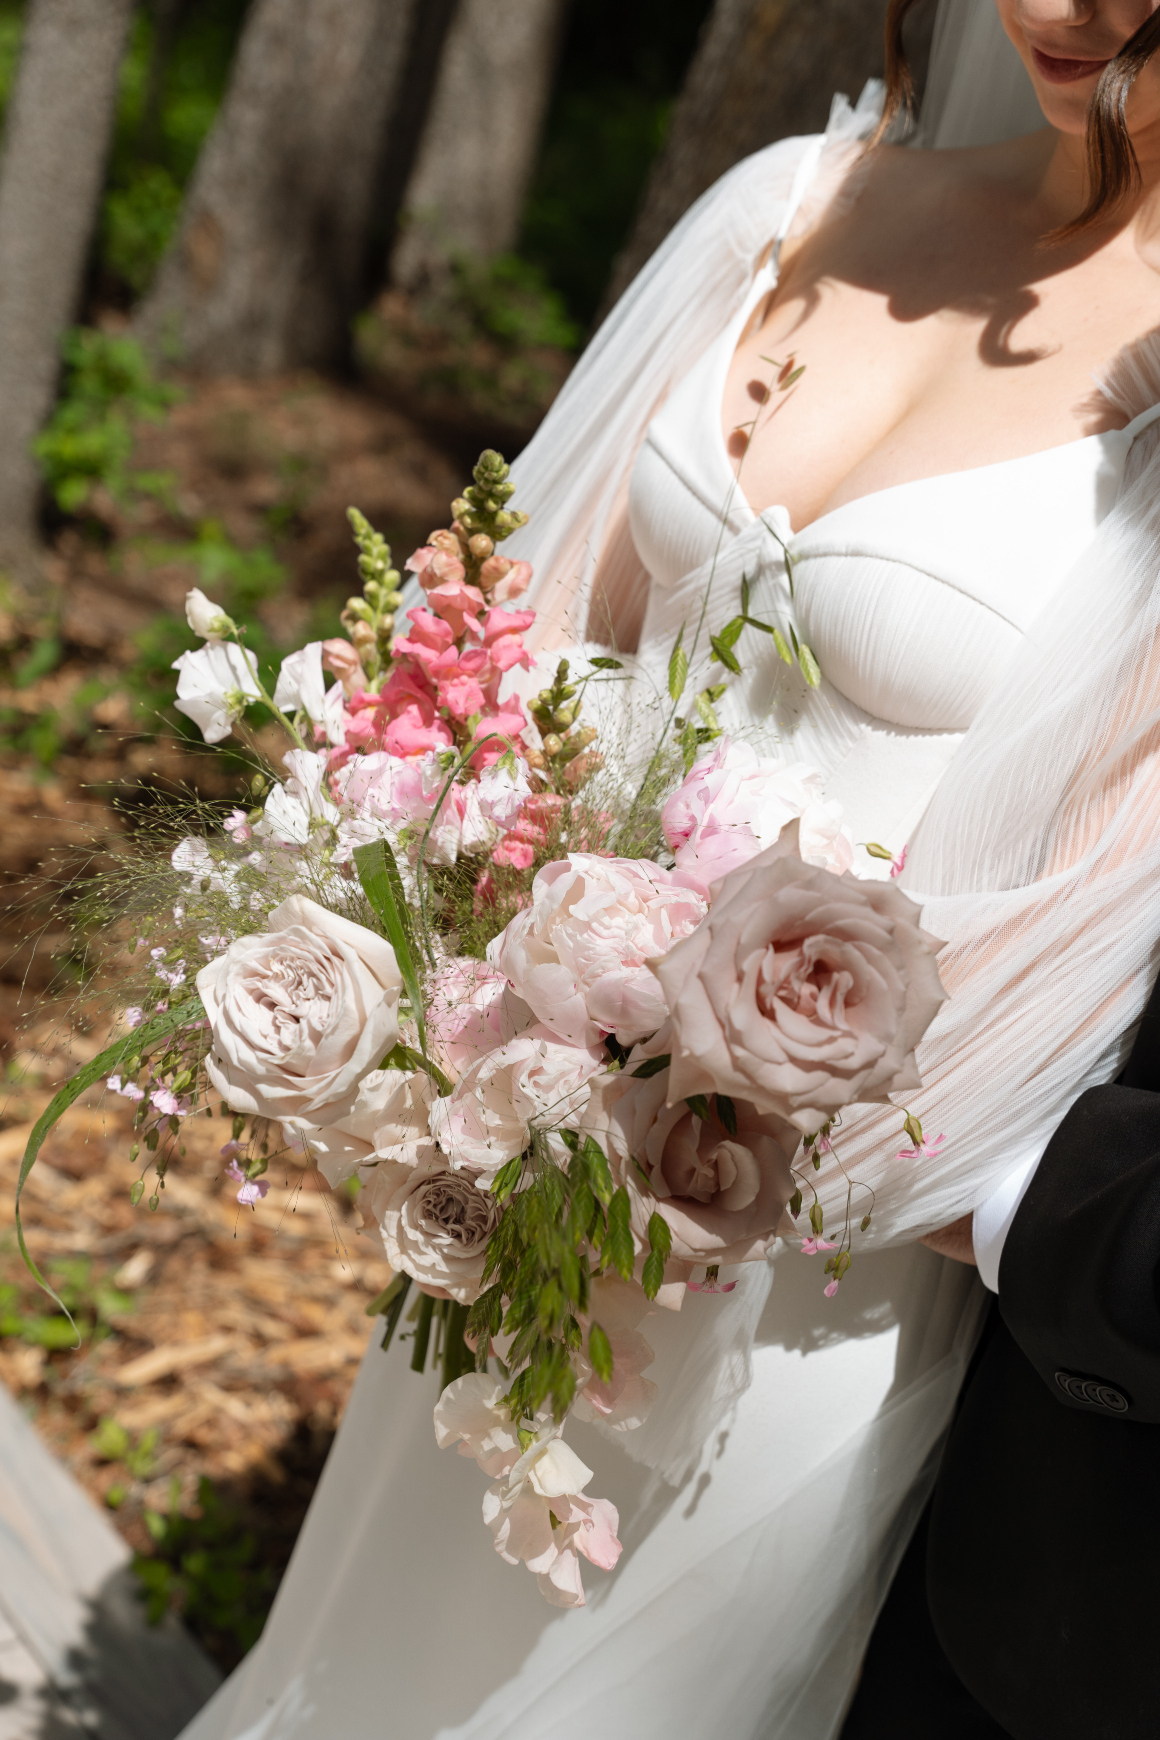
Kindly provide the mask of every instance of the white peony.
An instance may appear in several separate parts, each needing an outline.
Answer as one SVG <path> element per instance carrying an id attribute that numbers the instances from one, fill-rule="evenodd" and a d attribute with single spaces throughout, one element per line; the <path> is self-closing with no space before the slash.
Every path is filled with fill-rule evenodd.
<path id="1" fill-rule="evenodd" d="M 188 625 L 193 632 L 213 644 L 219 644 L 223 636 L 232 631 L 235 625 L 221 607 L 209 599 L 200 589 L 195 588 L 186 593 L 185 606 Z"/>
<path id="2" fill-rule="evenodd" d="M 545 1027 L 532 1027 L 497 1049 L 486 1053 L 464 1074 L 450 1096 L 433 1101 L 430 1118 L 431 1131 L 454 1168 L 464 1167 L 480 1175 L 479 1183 L 484 1187 L 504 1163 L 525 1151 L 533 1125 L 550 1131 L 575 1119 L 587 1105 L 590 1079 L 607 1062 L 602 1050 L 569 1045 Z"/>
<path id="3" fill-rule="evenodd" d="M 179 672 L 176 707 L 197 725 L 207 743 L 214 744 L 227 737 L 248 706 L 262 697 L 256 678 L 257 662 L 254 654 L 232 643 L 217 641 L 181 655 L 171 667 Z"/>
<path id="4" fill-rule="evenodd" d="M 391 945 L 370 931 L 295 894 L 268 915 L 267 932 L 243 936 L 198 974 L 197 982 L 214 1040 L 205 1068 L 214 1087 L 231 1110 L 281 1120 L 303 1119 L 320 1126 L 333 1123 L 354 1111 L 362 1079 L 375 1070 L 397 1041 L 401 977 Z"/>

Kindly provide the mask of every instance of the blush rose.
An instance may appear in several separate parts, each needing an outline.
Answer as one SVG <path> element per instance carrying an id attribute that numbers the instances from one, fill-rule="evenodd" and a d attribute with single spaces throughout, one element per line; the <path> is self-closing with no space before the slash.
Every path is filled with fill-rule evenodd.
<path id="1" fill-rule="evenodd" d="M 803 863 L 797 853 L 797 824 L 790 824 L 777 844 L 722 880 L 706 922 L 654 964 L 672 1016 L 670 1099 L 677 1102 L 692 1094 L 721 1092 L 786 1119 L 811 1134 L 850 1102 L 883 1102 L 890 1094 L 921 1086 L 914 1052 L 945 998 L 934 961 L 940 943 L 920 928 L 920 908 L 895 886 L 827 872 Z"/>

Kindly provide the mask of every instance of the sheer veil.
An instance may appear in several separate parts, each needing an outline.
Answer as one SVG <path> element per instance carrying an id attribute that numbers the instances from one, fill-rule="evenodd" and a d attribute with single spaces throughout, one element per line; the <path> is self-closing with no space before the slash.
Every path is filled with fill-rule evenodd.
<path id="1" fill-rule="evenodd" d="M 993 0 L 940 0 L 917 144 L 937 148 L 961 147 L 999 142 L 1034 130 L 1045 124 L 1030 79 L 1002 26 Z"/>

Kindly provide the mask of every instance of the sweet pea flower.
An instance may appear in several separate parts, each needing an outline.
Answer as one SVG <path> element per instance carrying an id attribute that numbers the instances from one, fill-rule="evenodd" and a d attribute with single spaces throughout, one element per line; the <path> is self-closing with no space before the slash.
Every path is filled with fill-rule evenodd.
<path id="1" fill-rule="evenodd" d="M 246 811 L 238 808 L 230 812 L 224 819 L 223 828 L 229 838 L 236 844 L 246 844 L 252 837 L 252 828 Z"/>
<path id="2" fill-rule="evenodd" d="M 541 1591 L 553 1606 L 581 1606 L 585 1601 L 577 1554 L 581 1554 L 602 1569 L 613 1569 L 622 1551 L 616 1532 L 619 1525 L 618 1511 L 608 1501 L 585 1499 L 582 1493 L 593 1473 L 560 1438 L 558 1426 L 543 1427 L 512 1469 L 489 1488 L 483 1503 L 484 1521 L 494 1534 L 496 1551 L 509 1565 L 523 1562 L 537 1575 Z"/>
<path id="3" fill-rule="evenodd" d="M 510 753 L 483 770 L 478 781 L 479 806 L 484 816 L 503 832 L 510 832 L 516 825 L 525 804 L 533 793 L 527 763 Z"/>
<path id="4" fill-rule="evenodd" d="M 289 716 L 303 710 L 312 722 L 320 722 L 324 716 L 326 691 L 322 665 L 323 643 L 313 642 L 285 657 L 282 662 L 273 698 L 275 705 Z"/>
<path id="5" fill-rule="evenodd" d="M 317 829 L 334 827 L 339 819 L 339 812 L 326 793 L 325 781 L 329 759 L 324 751 L 292 750 L 283 757 L 283 764 L 290 772 L 285 784 L 275 784 L 266 799 L 262 818 L 254 831 L 284 846 L 304 846 Z"/>
<path id="6" fill-rule="evenodd" d="M 517 1428 L 507 1407 L 500 1405 L 506 1387 L 485 1374 L 469 1373 L 454 1381 L 443 1390 L 434 1409 L 435 1436 L 440 1449 L 456 1445 L 460 1456 L 474 1458 L 482 1471 L 492 1477 L 509 1472 L 520 1458 L 521 1452 Z"/>
<path id="7" fill-rule="evenodd" d="M 256 676 L 257 660 L 254 654 L 231 642 L 209 642 L 198 650 L 181 654 L 171 667 L 179 672 L 176 707 L 197 725 L 207 743 L 213 744 L 225 740 L 250 704 L 262 697 Z"/>
<path id="8" fill-rule="evenodd" d="M 211 600 L 197 587 L 187 592 L 185 602 L 187 622 L 192 632 L 212 644 L 220 644 L 222 638 L 234 629 L 233 621 L 222 608 Z"/>

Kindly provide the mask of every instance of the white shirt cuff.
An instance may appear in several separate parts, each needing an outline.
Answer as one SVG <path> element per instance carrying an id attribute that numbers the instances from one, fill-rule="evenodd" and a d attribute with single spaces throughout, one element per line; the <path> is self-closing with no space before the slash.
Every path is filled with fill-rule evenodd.
<path id="1" fill-rule="evenodd" d="M 973 1248 L 980 1276 L 988 1289 L 997 1294 L 1000 1262 L 1008 1232 L 1048 1144 L 1044 1143 L 1029 1156 L 1025 1156 L 1008 1174 L 994 1192 L 974 1210 L 972 1225 Z"/>

